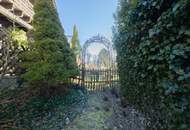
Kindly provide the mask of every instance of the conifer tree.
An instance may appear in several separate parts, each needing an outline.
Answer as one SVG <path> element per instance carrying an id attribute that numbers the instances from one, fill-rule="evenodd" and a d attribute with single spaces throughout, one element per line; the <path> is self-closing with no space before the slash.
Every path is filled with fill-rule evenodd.
<path id="1" fill-rule="evenodd" d="M 74 51 L 76 53 L 80 52 L 81 48 L 79 39 L 78 32 L 76 25 L 74 25 L 73 30 L 73 35 L 71 41 L 71 47 Z"/>
<path id="2" fill-rule="evenodd" d="M 55 85 L 64 82 L 64 83 L 68 81 L 69 77 L 73 76 L 77 74 L 77 68 L 75 60 L 74 55 L 69 46 L 67 39 L 64 34 L 64 31 L 59 20 L 57 12 L 52 1 L 53 0 L 37 0 L 39 1 L 35 1 L 34 8 L 35 13 L 33 21 L 34 33 L 34 39 L 35 41 L 33 50 L 29 52 L 24 53 L 22 56 L 24 61 L 22 65 L 26 70 L 26 72 L 23 76 L 23 78 L 27 80 L 30 83 L 37 83 L 51 85 Z"/>
<path id="3" fill-rule="evenodd" d="M 81 47 L 79 39 L 78 31 L 76 25 L 74 25 L 73 30 L 73 35 L 71 41 L 71 45 L 70 45 L 76 57 L 76 60 L 78 64 L 79 64 L 81 57 L 80 53 L 81 55 Z"/>

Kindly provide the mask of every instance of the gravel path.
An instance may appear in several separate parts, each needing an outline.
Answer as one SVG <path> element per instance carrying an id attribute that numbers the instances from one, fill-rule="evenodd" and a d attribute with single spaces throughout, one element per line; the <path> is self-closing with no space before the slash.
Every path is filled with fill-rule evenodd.
<path id="1" fill-rule="evenodd" d="M 120 98 L 118 94 L 118 92 L 109 89 L 104 91 L 99 91 L 89 92 L 88 99 L 87 107 L 83 110 L 82 114 L 81 114 L 71 123 L 63 130 L 145 130 L 145 119 L 142 114 L 141 114 L 131 107 L 129 106 L 122 107 L 120 101 L 121 103 Z"/>

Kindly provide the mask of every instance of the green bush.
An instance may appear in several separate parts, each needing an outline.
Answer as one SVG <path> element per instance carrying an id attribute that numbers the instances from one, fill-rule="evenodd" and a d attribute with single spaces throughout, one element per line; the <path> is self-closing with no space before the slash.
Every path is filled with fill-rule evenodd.
<path id="1" fill-rule="evenodd" d="M 132 6 L 127 0 L 120 0 L 118 11 L 116 17 L 116 23 L 114 40 L 118 55 L 117 57 L 121 86 L 121 87 L 127 100 L 132 103 L 136 107 L 145 113 L 151 119 L 150 129 L 159 130 L 187 130 L 190 126 L 190 59 L 190 0 L 138 0 L 138 2 L 132 2 Z"/>
<path id="2" fill-rule="evenodd" d="M 30 83 L 34 84 L 38 84 L 55 85 L 61 83 L 66 83 L 71 76 L 75 76 L 78 72 L 74 54 L 70 48 L 65 35 L 57 14 L 56 10 L 52 2 L 52 0 L 41 0 L 35 2 L 34 9 L 35 13 L 33 21 L 34 33 L 34 39 L 35 41 L 33 47 L 30 51 L 23 53 L 21 57 L 22 57 L 23 62 L 21 66 L 25 68 L 26 72 L 23 76 L 23 78 L 27 80 Z"/>
<path id="3" fill-rule="evenodd" d="M 34 130 L 48 130 L 53 127 L 55 129 L 60 127 L 61 126 L 62 127 L 65 122 L 65 118 L 67 118 L 67 117 L 72 120 L 81 112 L 83 107 L 85 106 L 87 99 L 86 90 L 84 89 L 77 89 L 73 87 L 70 87 L 67 91 L 63 91 L 60 85 L 56 87 L 52 87 L 51 89 L 55 89 L 54 93 L 50 96 L 48 96 L 40 95 L 35 89 L 31 88 L 19 88 L 14 90 L 2 91 L 0 94 L 0 98 L 2 103 L 0 105 L 0 126 L 1 126 L 3 130 L 6 130 L 15 128 L 15 130 L 27 129 Z M 9 99 L 15 99 L 10 101 L 9 100 Z M 28 93 L 28 92 L 30 92 L 30 97 Z M 3 102 L 5 101 L 9 101 L 10 102 Z M 43 88 L 46 89 L 46 87 Z M 42 129 L 45 128 L 47 129 Z"/>

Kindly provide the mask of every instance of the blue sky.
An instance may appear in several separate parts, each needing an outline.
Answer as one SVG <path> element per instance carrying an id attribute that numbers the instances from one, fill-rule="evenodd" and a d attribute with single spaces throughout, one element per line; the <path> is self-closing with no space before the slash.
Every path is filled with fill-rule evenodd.
<path id="1" fill-rule="evenodd" d="M 65 30 L 65 34 L 67 35 L 71 35 L 72 33 L 72 28 L 75 23 L 79 31 L 79 37 L 82 45 L 88 38 L 89 38 L 93 36 L 98 34 L 98 33 L 103 35 L 110 39 L 112 34 L 112 26 L 114 25 L 114 21 L 113 14 L 115 13 L 117 6 L 117 0 L 57 0 L 57 6 L 59 15 L 63 26 Z"/>

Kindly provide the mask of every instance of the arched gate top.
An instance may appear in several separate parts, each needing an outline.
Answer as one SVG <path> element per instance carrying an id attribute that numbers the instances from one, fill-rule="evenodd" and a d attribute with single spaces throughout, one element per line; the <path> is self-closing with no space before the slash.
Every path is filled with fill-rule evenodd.
<path id="1" fill-rule="evenodd" d="M 85 42 L 83 46 L 83 51 L 87 51 L 85 50 L 93 43 L 98 43 L 102 44 L 108 49 L 112 48 L 112 44 L 111 44 L 110 40 L 109 40 L 105 37 L 101 35 L 98 34 L 98 35 L 92 37 Z"/>
<path id="2" fill-rule="evenodd" d="M 113 46 L 111 42 L 107 38 L 103 36 L 98 34 L 98 35 L 92 37 L 85 42 L 82 49 L 82 67 L 85 68 L 85 62 L 86 52 L 89 46 L 94 43 L 98 43 L 104 45 L 105 47 L 109 52 L 109 55 L 110 67 L 112 63 L 113 53 L 112 55 L 113 51 Z"/>

